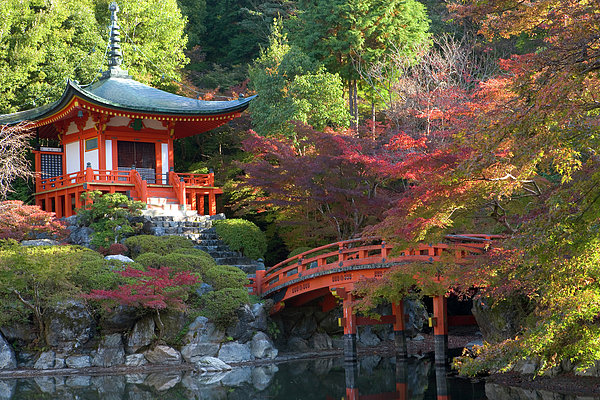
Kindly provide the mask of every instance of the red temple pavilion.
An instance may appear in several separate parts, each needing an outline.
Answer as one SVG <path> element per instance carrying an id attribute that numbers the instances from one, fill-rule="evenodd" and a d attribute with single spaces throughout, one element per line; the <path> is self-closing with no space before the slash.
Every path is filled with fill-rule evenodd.
<path id="1" fill-rule="evenodd" d="M 81 87 L 77 82 L 69 80 L 61 98 L 56 102 L 30 110 L 0 116 L 0 125 L 16 124 L 27 120 L 39 139 L 53 139 L 61 145 L 57 147 L 38 147 L 35 152 L 35 201 L 43 210 L 55 212 L 58 218 L 71 216 L 82 205 L 81 195 L 86 191 L 99 190 L 105 193 L 119 192 L 146 203 L 149 209 L 176 210 L 189 210 L 211 215 L 216 214 L 216 197 L 223 190 L 214 186 L 214 174 L 186 174 L 174 172 L 173 140 L 202 133 L 222 125 L 237 117 L 247 108 L 252 97 L 229 101 L 206 101 L 174 95 L 133 80 L 121 66 L 120 36 L 117 20 L 118 6 L 114 3 L 110 4 L 111 15 L 111 31 L 108 69 L 96 83 Z"/>

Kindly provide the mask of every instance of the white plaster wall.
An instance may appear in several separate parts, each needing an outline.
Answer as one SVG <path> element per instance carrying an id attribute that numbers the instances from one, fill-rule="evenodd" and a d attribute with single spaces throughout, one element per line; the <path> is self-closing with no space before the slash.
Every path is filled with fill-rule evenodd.
<path id="1" fill-rule="evenodd" d="M 79 131 L 75 122 L 71 122 L 68 127 L 66 133 L 66 135 L 79 132 Z"/>
<path id="2" fill-rule="evenodd" d="M 79 141 L 66 144 L 65 148 L 66 164 L 66 173 L 68 174 L 80 171 L 80 149 L 79 145 L 80 145 Z"/>
<path id="3" fill-rule="evenodd" d="M 168 163 L 168 144 L 166 143 L 161 143 L 161 152 L 162 168 L 162 172 L 164 179 L 168 179 L 169 166 Z"/>
<path id="4" fill-rule="evenodd" d="M 98 149 L 94 149 L 96 150 L 88 151 L 84 151 L 84 169 L 87 168 L 87 162 L 91 163 L 92 170 L 93 169 L 99 169 L 99 153 Z"/>
<path id="5" fill-rule="evenodd" d="M 112 170 L 113 168 L 113 159 L 112 140 L 106 140 L 105 143 L 105 153 L 106 161 L 105 165 L 107 170 Z"/>

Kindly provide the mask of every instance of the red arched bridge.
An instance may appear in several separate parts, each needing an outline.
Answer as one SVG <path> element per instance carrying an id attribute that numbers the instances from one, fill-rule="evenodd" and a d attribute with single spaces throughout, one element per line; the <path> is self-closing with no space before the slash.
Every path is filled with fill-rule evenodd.
<path id="1" fill-rule="evenodd" d="M 395 251 L 393 246 L 380 239 L 371 237 L 341 241 L 316 248 L 294 256 L 266 270 L 257 270 L 255 277 L 251 279 L 252 293 L 263 298 L 272 298 L 276 303 L 271 313 L 276 313 L 284 307 L 299 306 L 318 298 L 322 298 L 322 309 L 328 311 L 335 307 L 341 298 L 344 314 L 339 323 L 344 327 L 345 353 L 347 359 L 356 359 L 356 329 L 358 325 L 367 325 L 381 323 L 393 323 L 396 336 L 397 353 L 406 356 L 406 343 L 404 335 L 404 325 L 405 319 L 402 301 L 392 305 L 393 315 L 383 316 L 380 320 L 358 317 L 352 311 L 353 291 L 355 283 L 361 280 L 381 278 L 391 266 L 412 262 L 438 262 L 452 255 L 457 262 L 485 252 L 493 240 L 500 239 L 501 235 L 471 234 L 464 235 L 447 235 L 445 243 L 431 244 L 420 244 L 412 248 Z M 436 342 L 436 362 L 445 362 L 448 329 L 447 300 L 445 296 L 437 296 L 433 298 L 434 315 L 429 324 L 433 326 Z"/>

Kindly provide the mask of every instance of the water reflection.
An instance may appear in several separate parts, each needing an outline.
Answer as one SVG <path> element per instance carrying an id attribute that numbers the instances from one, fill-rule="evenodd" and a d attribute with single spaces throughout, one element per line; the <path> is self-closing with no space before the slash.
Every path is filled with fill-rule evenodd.
<path id="1" fill-rule="evenodd" d="M 488 398 L 492 400 L 514 399 L 517 393 L 516 389 L 471 382 L 449 376 L 444 368 L 436 368 L 430 358 L 402 360 L 369 356 L 360 359 L 357 363 L 345 364 L 342 358 L 322 359 L 256 367 L 242 367 L 226 373 L 216 374 L 180 373 L 176 372 L 168 373 L 135 374 L 120 376 L 90 376 L 40 377 L 33 379 L 0 380 L 0 400 L 48 399 L 87 400 L 184 400 L 211 399 L 224 400 L 261 399 L 359 400 L 413 399 L 426 400 L 482 400 Z M 535 398 L 534 394 L 526 393 L 530 396 L 520 398 Z"/>

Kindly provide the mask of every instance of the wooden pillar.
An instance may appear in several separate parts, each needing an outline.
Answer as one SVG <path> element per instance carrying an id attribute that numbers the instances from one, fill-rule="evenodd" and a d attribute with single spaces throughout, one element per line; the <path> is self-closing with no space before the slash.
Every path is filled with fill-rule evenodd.
<path id="1" fill-rule="evenodd" d="M 73 215 L 72 207 L 71 194 L 68 192 L 67 192 L 64 197 L 64 215 L 65 217 L 69 217 Z"/>
<path id="2" fill-rule="evenodd" d="M 344 335 L 344 357 L 346 362 L 355 362 L 357 359 L 357 346 L 356 335 L 357 331 L 356 316 L 352 311 L 351 303 L 353 300 L 353 294 L 346 292 L 343 298 Z"/>
<path id="3" fill-rule="evenodd" d="M 257 267 L 255 275 L 255 293 L 258 297 L 259 296 L 263 293 L 262 288 L 262 286 L 266 272 L 264 265 L 261 265 Z"/>
<path id="4" fill-rule="evenodd" d="M 199 195 L 198 206 L 198 214 L 201 215 L 205 215 L 205 206 L 204 204 L 205 200 L 205 196 L 202 194 Z"/>
<path id="5" fill-rule="evenodd" d="M 58 195 L 56 195 L 55 198 L 56 216 L 57 218 L 61 218 L 65 215 L 63 213 L 64 201 L 64 196 Z"/>
<path id="6" fill-rule="evenodd" d="M 197 196 L 196 192 L 192 192 L 190 195 L 190 206 L 191 210 L 196 211 L 197 211 Z"/>
<path id="7" fill-rule="evenodd" d="M 209 194 L 209 215 L 216 215 L 216 196 L 214 192 L 212 190 Z"/>
<path id="8" fill-rule="evenodd" d="M 403 301 L 399 301 L 398 303 L 392 303 L 392 312 L 394 316 L 393 333 L 394 331 L 395 346 L 396 354 L 397 358 L 407 358 L 407 345 L 406 340 L 405 329 L 404 312 Z"/>
<path id="9" fill-rule="evenodd" d="M 447 309 L 447 298 L 443 295 L 433 297 L 433 306 L 434 316 L 433 321 L 435 348 L 435 363 L 439 365 L 445 365 L 447 360 L 448 336 Z"/>

